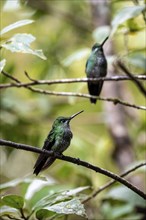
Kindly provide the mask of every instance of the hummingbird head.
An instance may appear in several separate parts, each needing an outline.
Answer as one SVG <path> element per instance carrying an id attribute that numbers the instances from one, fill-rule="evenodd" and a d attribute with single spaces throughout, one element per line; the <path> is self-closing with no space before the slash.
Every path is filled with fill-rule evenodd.
<path id="1" fill-rule="evenodd" d="M 83 112 L 83 110 L 81 111 L 76 113 L 69 117 L 65 117 L 61 116 L 56 119 L 53 124 L 53 127 L 58 127 L 59 126 L 64 127 L 69 126 L 69 122 L 75 117 L 79 114 Z"/>
<path id="2" fill-rule="evenodd" d="M 103 51 L 103 46 L 105 42 L 106 42 L 109 37 L 106 37 L 104 41 L 100 44 L 96 43 L 93 45 L 92 50 L 94 53 L 101 51 Z"/>

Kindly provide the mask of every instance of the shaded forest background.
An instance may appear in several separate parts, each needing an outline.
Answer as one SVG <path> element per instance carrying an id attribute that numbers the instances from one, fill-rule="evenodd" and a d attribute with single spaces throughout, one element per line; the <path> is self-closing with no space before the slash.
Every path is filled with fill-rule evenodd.
<path id="1" fill-rule="evenodd" d="M 93 1 L 63 1 L 37 1 L 33 0 L 23 1 L 14 1 L 1 1 L 1 29 L 20 20 L 31 19 L 33 23 L 15 29 L 3 35 L 1 39 L 2 43 L 17 33 L 26 33 L 31 34 L 37 38 L 32 44 L 32 49 L 41 49 L 47 59 L 42 59 L 35 55 L 22 53 L 14 53 L 1 47 L 1 57 L 7 61 L 4 70 L 24 83 L 29 81 L 24 72 L 25 70 L 32 79 L 41 80 L 78 78 L 85 78 L 85 65 L 92 46 L 96 42 L 101 42 L 108 34 L 111 37 L 104 48 L 108 63 L 108 77 L 113 76 L 126 75 L 116 64 L 116 58 L 122 60 L 132 74 L 141 75 L 146 73 L 145 56 L 145 50 L 146 42 L 144 1 Z M 70 146 L 64 154 L 81 159 L 95 165 L 116 173 L 119 173 L 145 160 L 146 130 L 146 115 L 145 111 L 99 100 L 96 105 L 92 105 L 88 99 L 79 97 L 54 96 L 34 93 L 26 88 L 9 88 L 1 90 L 1 111 L 0 115 L 1 127 L 0 133 L 2 139 L 42 147 L 45 139 L 52 126 L 53 121 L 59 116 L 69 116 L 81 110 L 85 111 L 71 122 L 71 129 L 73 133 L 73 138 Z M 59 193 L 60 191 L 80 187 L 90 186 L 92 189 L 86 189 L 86 195 L 91 193 L 107 182 L 109 178 L 76 165 L 58 160 L 47 170 L 43 172 L 36 178 L 32 174 L 37 155 L 33 153 L 9 148 L 1 148 L 1 174 L 0 178 L 2 186 L 12 180 L 19 178 L 19 184 L 15 182 L 14 187 L 10 188 L 11 184 L 4 188 L 4 195 L 11 193 L 25 197 L 28 202 L 27 206 L 31 209 L 36 201 L 48 194 Z M 144 210 L 145 203 L 123 186 L 117 184 L 90 201 L 85 206 L 89 219 L 144 219 Z M 146 101 L 144 96 L 132 81 L 105 81 L 101 97 L 117 98 L 143 107 Z M 88 93 L 86 83 L 71 83 L 69 84 L 40 85 L 36 88 L 60 92 L 67 92 Z M 144 168 L 139 170 L 131 176 L 130 181 L 139 188 L 144 191 L 145 186 L 144 182 L 145 172 Z M 39 190 L 37 196 L 31 200 L 28 191 L 31 184 L 38 179 L 40 181 L 37 186 Z M 1 74 L 0 79 L 1 84 L 10 83 L 10 79 Z M 124 12 L 125 2 L 131 17 Z M 62 217 L 54 214 L 56 219 L 64 219 L 64 213 Z M 130 13 L 130 7 L 135 7 L 135 11 Z M 48 217 L 41 217 L 36 219 L 52 219 Z M 73 215 L 68 215 L 68 219 L 74 219 Z M 86 216 L 81 217 L 76 215 L 76 219 L 82 219 Z M 136 201 L 139 201 L 137 206 Z"/>

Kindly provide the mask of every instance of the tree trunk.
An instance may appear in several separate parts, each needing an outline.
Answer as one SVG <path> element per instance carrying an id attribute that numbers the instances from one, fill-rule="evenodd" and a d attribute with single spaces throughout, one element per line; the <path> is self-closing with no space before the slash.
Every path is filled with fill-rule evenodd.
<path id="1" fill-rule="evenodd" d="M 105 102 L 104 107 L 105 112 L 106 110 L 107 118 L 107 125 L 114 144 L 115 149 L 113 153 L 113 158 L 115 162 L 118 166 L 121 172 L 126 169 L 127 166 L 131 164 L 135 160 L 133 148 L 133 144 L 128 132 L 125 114 L 126 112 L 125 107 L 121 105 L 117 105 L 117 106 L 112 103 L 108 102 Z M 97 1 L 99 0 L 90 0 L 91 11 L 94 28 L 96 28 L 102 26 L 109 25 L 110 27 L 111 19 L 111 6 L 109 1 L 107 0 Z M 105 81 L 104 86 L 104 88 L 102 94 L 103 94 L 107 97 L 113 97 L 122 98 L 122 93 L 125 89 L 118 83 L 114 82 L 110 82 L 106 83 Z M 104 49 L 106 57 L 107 56 L 113 56 L 114 54 L 114 46 L 112 40 L 108 40 L 106 43 L 106 48 Z M 117 71 L 113 65 L 108 65 L 108 74 L 109 78 L 110 76 L 117 75 Z M 130 179 L 134 184 L 140 187 L 142 186 L 141 179 L 140 181 L 139 177 L 134 176 L 134 177 Z"/>

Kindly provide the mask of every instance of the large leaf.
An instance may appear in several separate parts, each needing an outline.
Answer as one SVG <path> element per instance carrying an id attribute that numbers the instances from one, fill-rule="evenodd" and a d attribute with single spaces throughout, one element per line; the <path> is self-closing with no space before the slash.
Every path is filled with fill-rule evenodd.
<path id="1" fill-rule="evenodd" d="M 62 192 L 62 195 L 65 196 L 72 196 L 77 194 L 85 190 L 91 188 L 88 186 L 83 186 L 85 187 L 80 187 L 73 189 Z"/>
<path id="2" fill-rule="evenodd" d="M 36 39 L 33 35 L 24 33 L 22 34 L 17 34 L 15 35 L 11 38 L 5 43 L 1 45 L 3 47 L 11 51 L 12 52 L 27 53 L 35 55 L 45 60 L 47 59 L 43 53 L 42 50 L 34 50 L 30 48 L 30 44 Z"/>
<path id="3" fill-rule="evenodd" d="M 17 178 L 19 179 L 15 179 L 11 181 L 4 183 L 0 185 L 0 190 L 5 190 L 10 187 L 14 187 L 20 184 L 21 183 L 29 183 L 33 180 L 30 178 Z"/>
<path id="4" fill-rule="evenodd" d="M 69 214 L 73 214 L 78 215 L 83 217 L 87 217 L 84 207 L 80 200 L 77 198 L 75 198 L 68 201 L 62 202 L 61 202 L 51 206 L 47 206 L 43 208 L 43 210 L 47 210 L 58 213 L 59 214 L 64 214 L 68 215 Z"/>
<path id="5" fill-rule="evenodd" d="M 16 219 L 20 218 L 20 213 L 17 209 L 9 207 L 10 206 L 1 206 L 0 209 L 0 217 L 8 215 L 14 218 L 11 219 Z"/>
<path id="6" fill-rule="evenodd" d="M 103 213 L 106 218 L 104 219 L 123 219 L 122 217 L 126 215 L 129 215 L 134 212 L 134 211 L 133 207 L 129 204 L 121 204 L 116 201 L 113 205 L 113 201 L 109 200 L 111 201 L 104 201 L 102 204 L 101 209 L 101 213 Z"/>
<path id="7" fill-rule="evenodd" d="M 105 199 L 111 199 L 109 198 L 113 199 L 118 200 L 129 203 L 130 204 L 133 206 L 139 206 L 146 207 L 146 205 L 145 200 L 132 191 L 122 186 L 118 186 L 120 187 L 115 187 L 109 191 L 110 192 L 106 194 Z"/>
<path id="8" fill-rule="evenodd" d="M 69 190 L 61 191 L 54 193 L 51 195 L 49 195 L 43 198 L 39 201 L 36 204 L 36 205 L 32 208 L 35 209 L 46 206 L 50 206 L 56 203 L 57 203 L 67 200 L 71 199 L 71 198 L 77 194 L 78 194 L 83 191 L 89 188 L 89 186 L 84 186 L 86 187 L 80 187 L 73 189 Z"/>
<path id="9" fill-rule="evenodd" d="M 137 6 L 139 5 L 135 6 L 126 7 L 119 11 L 113 19 L 112 24 L 112 34 L 114 34 L 117 29 L 119 25 L 123 23 L 129 19 L 133 18 L 139 15 L 145 8 L 144 4 L 143 6 Z"/>
<path id="10" fill-rule="evenodd" d="M 55 184 L 55 180 L 54 179 L 50 177 L 49 179 L 48 177 L 46 182 L 44 179 L 38 179 L 38 178 L 33 180 L 29 186 L 25 195 L 25 199 L 30 200 L 36 193 L 41 191 L 42 188 L 43 190 L 45 186 L 53 186 L 51 185 Z M 42 192 L 41 193 L 42 195 Z"/>
<path id="11" fill-rule="evenodd" d="M 2 35 L 12 30 L 17 28 L 31 23 L 35 21 L 27 19 L 25 20 L 21 20 L 14 23 L 8 26 L 7 26 L 1 30 L 0 34 Z"/>
<path id="12" fill-rule="evenodd" d="M 104 197 L 104 199 L 101 208 L 101 213 L 103 213 L 106 218 L 113 219 L 113 220 L 120 219 L 134 219 L 129 217 L 132 215 L 135 215 L 135 218 L 136 220 L 141 219 L 138 213 L 136 213 L 136 207 L 139 207 L 143 209 L 146 208 L 146 204 L 144 199 L 143 199 L 132 191 L 122 186 L 118 187 L 115 187 L 108 192 Z"/>
<path id="13" fill-rule="evenodd" d="M 0 61 L 0 73 L 2 71 L 6 63 L 6 59 L 2 59 L 4 60 Z"/>
<path id="14" fill-rule="evenodd" d="M 48 210 L 46 209 L 41 209 L 36 212 L 36 216 L 38 220 L 45 220 L 50 217 L 56 215 L 56 213 Z"/>
<path id="15" fill-rule="evenodd" d="M 7 207 L 8 206 L 18 209 L 22 209 L 24 205 L 24 200 L 21 196 L 15 195 L 9 195 L 2 197 L 2 199 L 3 205 L 4 203 Z"/>
<path id="16" fill-rule="evenodd" d="M 29 208 L 30 206 L 32 210 L 35 210 L 41 207 L 44 207 L 47 203 L 47 205 L 51 203 L 52 205 L 53 199 L 54 198 L 56 198 L 51 196 L 57 193 L 54 192 L 57 192 L 63 189 L 64 187 L 64 185 L 55 184 L 51 185 L 50 186 L 49 184 L 45 186 L 41 186 L 43 187 L 37 190 L 39 191 L 35 191 L 35 192 L 34 194 L 34 190 L 32 196 L 29 192 L 29 194 L 26 193 L 27 204 L 29 204 Z"/>

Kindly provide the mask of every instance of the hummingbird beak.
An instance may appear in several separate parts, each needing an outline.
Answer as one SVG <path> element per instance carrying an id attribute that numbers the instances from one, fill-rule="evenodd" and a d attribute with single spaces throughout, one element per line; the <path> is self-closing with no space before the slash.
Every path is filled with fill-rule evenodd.
<path id="1" fill-rule="evenodd" d="M 81 111 L 76 113 L 72 115 L 69 119 L 69 122 L 71 120 L 79 114 L 83 112 L 84 110 Z"/>
<path id="2" fill-rule="evenodd" d="M 109 37 L 110 36 L 106 37 L 105 39 L 100 46 L 103 47 L 104 43 L 106 42 Z"/>

